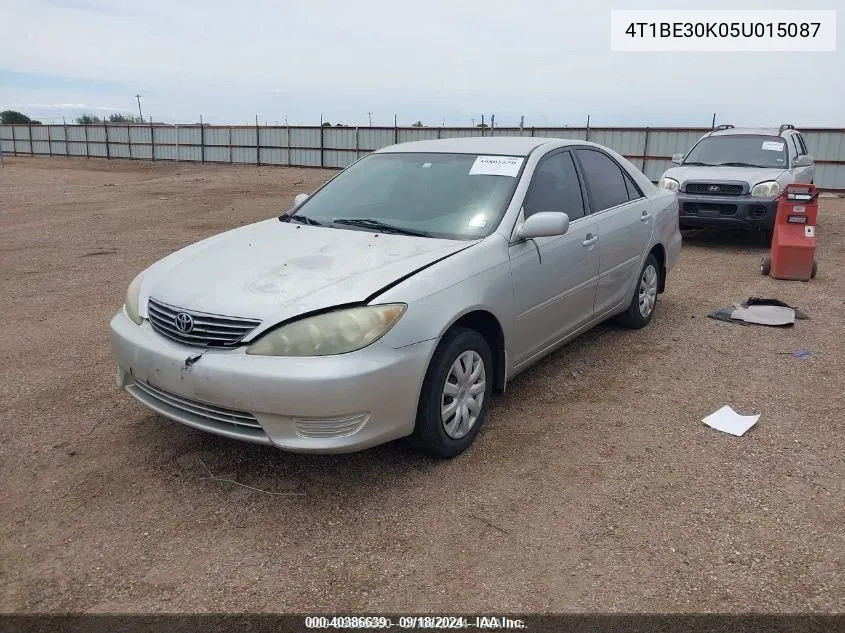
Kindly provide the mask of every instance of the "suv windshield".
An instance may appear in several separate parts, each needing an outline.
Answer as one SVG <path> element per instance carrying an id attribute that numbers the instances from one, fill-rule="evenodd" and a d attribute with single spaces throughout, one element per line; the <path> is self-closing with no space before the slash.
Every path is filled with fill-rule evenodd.
<path id="1" fill-rule="evenodd" d="M 750 135 L 725 135 L 705 137 L 690 152 L 682 164 L 701 164 L 711 166 L 722 165 L 773 168 L 781 168 L 786 169 L 788 165 L 786 139 L 776 136 Z"/>
<path id="2" fill-rule="evenodd" d="M 422 235 L 451 239 L 474 239 L 486 236 L 496 228 L 514 192 L 524 158 L 520 157 L 483 157 L 467 154 L 423 153 L 386 153 L 369 155 L 339 174 L 293 212 L 291 219 L 302 218 L 306 223 L 312 220 L 330 226 Z"/>

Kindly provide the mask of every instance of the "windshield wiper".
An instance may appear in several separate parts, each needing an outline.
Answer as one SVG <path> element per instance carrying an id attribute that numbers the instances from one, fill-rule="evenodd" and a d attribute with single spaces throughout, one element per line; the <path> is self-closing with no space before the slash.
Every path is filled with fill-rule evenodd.
<path id="1" fill-rule="evenodd" d="M 681 164 L 685 166 L 687 165 L 704 166 L 714 166 L 713 164 L 709 163 L 700 162 L 692 161 L 688 161 L 690 162 L 685 162 Z"/>
<path id="2" fill-rule="evenodd" d="M 305 224 L 315 226 L 326 226 L 324 223 L 310 217 L 302 215 L 283 215 L 278 218 L 282 221 L 292 222 L 294 221 Z"/>
<path id="3" fill-rule="evenodd" d="M 353 218 L 347 219 L 341 218 L 333 221 L 333 224 L 337 224 L 376 229 L 384 232 L 423 237 L 430 237 L 430 234 L 424 231 L 405 228 L 385 223 L 379 220 L 368 218 Z"/>
<path id="4" fill-rule="evenodd" d="M 720 163 L 714 166 L 725 166 L 746 167 L 761 167 L 761 166 L 744 162 L 723 162 L 725 163 Z"/>

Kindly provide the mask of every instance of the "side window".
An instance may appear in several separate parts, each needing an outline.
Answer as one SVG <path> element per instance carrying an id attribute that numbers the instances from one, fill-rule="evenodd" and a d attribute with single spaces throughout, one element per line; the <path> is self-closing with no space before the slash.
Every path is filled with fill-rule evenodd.
<path id="1" fill-rule="evenodd" d="M 644 195 L 626 170 L 623 169 L 623 174 L 628 194 L 628 200 L 634 200 L 639 199 L 644 197 Z"/>
<path id="2" fill-rule="evenodd" d="M 792 134 L 789 138 L 791 141 L 791 143 L 787 143 L 790 148 L 791 159 L 795 159 L 800 153 L 796 139 L 796 135 Z"/>
<path id="3" fill-rule="evenodd" d="M 591 199 L 593 211 L 598 212 L 625 203 L 629 200 L 628 192 L 621 168 L 610 158 L 601 152 L 593 150 L 584 150 L 578 149 L 577 153 L 580 164 L 581 163 Z"/>
<path id="4" fill-rule="evenodd" d="M 804 140 L 802 135 L 800 134 L 795 134 L 798 140 L 800 148 L 799 155 L 804 155 L 808 154 L 807 148 Z"/>
<path id="5" fill-rule="evenodd" d="M 580 184 L 571 154 L 567 152 L 562 152 L 543 159 L 535 171 L 524 205 L 525 218 L 537 212 L 566 212 L 571 221 L 585 216 L 583 199 Z"/>

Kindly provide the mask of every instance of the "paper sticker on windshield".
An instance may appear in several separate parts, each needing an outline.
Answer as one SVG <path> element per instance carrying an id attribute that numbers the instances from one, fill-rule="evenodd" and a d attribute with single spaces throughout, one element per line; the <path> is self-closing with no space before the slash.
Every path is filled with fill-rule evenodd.
<path id="1" fill-rule="evenodd" d="M 478 214 L 471 219 L 468 223 L 468 227 L 478 228 L 482 228 L 486 226 L 487 222 L 484 214 Z"/>
<path id="2" fill-rule="evenodd" d="M 784 142 L 767 141 L 762 142 L 762 150 L 782 152 L 784 148 Z"/>
<path id="3" fill-rule="evenodd" d="M 494 156 L 478 156 L 469 171 L 469 175 L 498 175 L 503 176 L 516 177 L 524 159 L 520 157 Z"/>

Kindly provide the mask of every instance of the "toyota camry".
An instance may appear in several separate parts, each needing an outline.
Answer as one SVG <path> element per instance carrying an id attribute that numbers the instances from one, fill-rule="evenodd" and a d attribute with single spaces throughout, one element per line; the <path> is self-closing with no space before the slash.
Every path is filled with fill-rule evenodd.
<path id="1" fill-rule="evenodd" d="M 615 318 L 630 329 L 647 326 L 681 247 L 676 193 L 655 187 L 635 166 L 615 152 L 594 143 L 546 138 L 485 137 L 413 142 L 380 149 L 347 167 L 311 195 L 297 195 L 293 208 L 280 216 L 219 234 L 172 253 L 139 274 L 129 285 L 124 306 L 110 322 L 110 342 L 118 367 L 117 384 L 147 407 L 173 420 L 210 433 L 298 452 L 352 452 L 406 436 L 426 454 L 451 458 L 466 449 L 480 432 L 494 391 L 501 392 L 515 375 L 604 319 Z"/>

